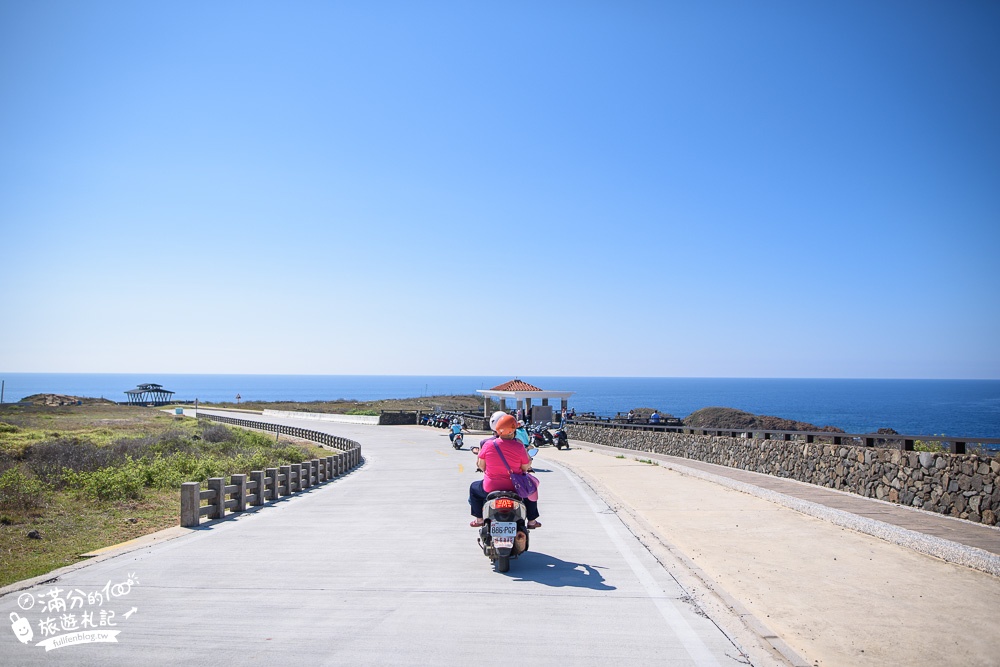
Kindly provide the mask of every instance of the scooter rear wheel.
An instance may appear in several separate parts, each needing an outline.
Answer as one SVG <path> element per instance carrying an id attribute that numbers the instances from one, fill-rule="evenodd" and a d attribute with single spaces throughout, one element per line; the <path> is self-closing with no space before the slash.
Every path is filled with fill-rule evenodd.
<path id="1" fill-rule="evenodd" d="M 509 571 L 509 556 L 497 556 L 493 562 L 495 572 L 501 573 L 505 573 Z"/>

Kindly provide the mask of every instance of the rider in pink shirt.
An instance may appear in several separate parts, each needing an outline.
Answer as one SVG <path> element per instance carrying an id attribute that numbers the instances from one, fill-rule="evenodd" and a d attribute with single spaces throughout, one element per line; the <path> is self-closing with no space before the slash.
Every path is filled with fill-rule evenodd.
<path id="1" fill-rule="evenodd" d="M 483 525 L 482 512 L 486 497 L 491 492 L 501 490 L 514 491 L 513 483 L 510 477 L 511 472 L 527 472 L 531 466 L 531 459 L 528 455 L 523 444 L 514 438 L 514 432 L 517 426 L 516 420 L 511 415 L 502 415 L 493 427 L 499 437 L 483 441 L 477 460 L 477 467 L 484 472 L 484 480 L 475 480 L 470 486 L 469 501 L 473 520 L 469 525 L 476 527 Z M 539 514 L 536 501 L 524 498 L 528 528 L 537 528 L 542 525 L 537 520 Z"/>
<path id="2" fill-rule="evenodd" d="M 482 447 L 479 453 L 478 467 L 484 471 L 483 486 L 486 493 L 499 490 L 513 491 L 514 487 L 509 472 L 497 450 L 499 449 L 511 470 L 517 472 L 525 472 L 531 465 L 531 459 L 528 455 L 523 444 L 515 439 L 506 440 L 498 438 L 486 442 Z"/>

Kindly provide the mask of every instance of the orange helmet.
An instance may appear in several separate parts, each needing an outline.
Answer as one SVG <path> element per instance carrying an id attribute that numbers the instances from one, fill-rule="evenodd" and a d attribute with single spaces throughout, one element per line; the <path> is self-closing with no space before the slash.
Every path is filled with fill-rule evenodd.
<path id="1" fill-rule="evenodd" d="M 515 431 L 517 427 L 517 421 L 512 415 L 505 415 L 498 419 L 494 429 L 501 438 L 508 439 L 514 436 Z"/>

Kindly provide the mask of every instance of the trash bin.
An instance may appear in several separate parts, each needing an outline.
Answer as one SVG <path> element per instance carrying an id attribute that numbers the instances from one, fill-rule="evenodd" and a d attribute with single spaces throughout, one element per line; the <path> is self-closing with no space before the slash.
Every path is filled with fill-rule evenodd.
<path id="1" fill-rule="evenodd" d="M 183 415 L 184 413 L 184 409 L 179 407 L 175 408 L 175 414 L 178 415 Z"/>

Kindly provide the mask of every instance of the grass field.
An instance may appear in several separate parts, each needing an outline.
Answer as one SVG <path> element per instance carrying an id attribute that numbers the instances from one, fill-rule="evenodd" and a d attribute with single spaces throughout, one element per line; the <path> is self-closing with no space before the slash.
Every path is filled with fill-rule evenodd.
<path id="1" fill-rule="evenodd" d="M 228 427 L 220 424 L 170 415 L 158 410 L 101 403 L 55 407 L 20 403 L 0 405 L 0 587 L 79 561 L 82 554 L 179 524 L 179 484 L 292 463 L 330 454 L 316 445 Z"/>

